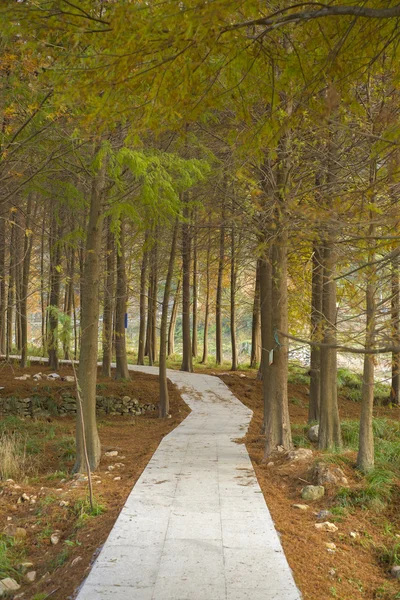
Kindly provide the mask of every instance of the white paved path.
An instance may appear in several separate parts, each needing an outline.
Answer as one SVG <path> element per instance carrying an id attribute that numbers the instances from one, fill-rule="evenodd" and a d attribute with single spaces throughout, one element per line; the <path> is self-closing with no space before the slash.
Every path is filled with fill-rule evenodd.
<path id="1" fill-rule="evenodd" d="M 165 437 L 134 487 L 89 575 L 78 594 L 77 600 L 300 600 L 300 595 L 295 584 L 244 444 L 238 444 L 232 441 L 245 435 L 252 413 L 229 390 L 218 377 L 169 371 L 167 376 L 183 391 L 182 396 L 192 410 L 191 414 L 174 430 Z M 144 372 L 157 373 L 155 368 L 139 367 Z"/>

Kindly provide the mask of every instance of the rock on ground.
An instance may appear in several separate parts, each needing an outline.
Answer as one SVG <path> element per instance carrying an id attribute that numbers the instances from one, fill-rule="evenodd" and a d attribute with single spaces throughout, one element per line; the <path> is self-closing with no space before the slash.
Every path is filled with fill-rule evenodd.
<path id="1" fill-rule="evenodd" d="M 302 497 L 304 500 L 311 501 L 315 501 L 320 499 L 324 496 L 325 492 L 325 491 L 324 487 L 320 485 L 316 486 L 310 485 L 306 485 L 302 490 Z"/>

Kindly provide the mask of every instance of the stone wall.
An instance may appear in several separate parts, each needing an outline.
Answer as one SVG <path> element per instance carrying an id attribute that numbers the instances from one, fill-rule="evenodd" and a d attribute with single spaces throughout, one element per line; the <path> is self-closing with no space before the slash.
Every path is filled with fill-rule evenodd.
<path id="1" fill-rule="evenodd" d="M 60 416 L 74 415 L 77 411 L 76 398 L 70 395 L 62 395 L 60 399 L 56 399 L 49 397 L 32 396 L 27 398 L 22 399 L 14 397 L 0 398 L 0 415 L 15 415 L 23 417 Z M 96 409 L 98 415 L 139 415 L 149 412 L 156 410 L 155 404 L 145 403 L 140 403 L 137 399 L 126 396 L 121 398 L 105 396 L 96 396 Z"/>

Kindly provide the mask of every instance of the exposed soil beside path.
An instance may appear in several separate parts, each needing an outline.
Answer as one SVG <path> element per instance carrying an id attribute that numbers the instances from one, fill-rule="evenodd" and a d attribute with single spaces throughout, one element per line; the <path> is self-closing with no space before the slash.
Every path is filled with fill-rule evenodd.
<path id="1" fill-rule="evenodd" d="M 85 481 L 79 482 L 63 472 L 71 469 L 73 462 L 67 451 L 73 446 L 75 423 L 73 418 L 50 418 L 39 421 L 14 419 L 7 428 L 16 430 L 27 436 L 28 445 L 40 450 L 33 457 L 37 465 L 37 473 L 27 481 L 17 481 L 13 484 L 0 481 L 0 533 L 10 523 L 26 529 L 27 537 L 16 547 L 22 561 L 30 561 L 37 572 L 37 581 L 33 584 L 23 584 L 18 593 L 25 600 L 31 600 L 41 592 L 44 598 L 54 590 L 50 600 L 67 600 L 86 576 L 94 553 L 105 541 L 129 493 L 153 454 L 162 438 L 179 424 L 190 411 L 173 384 L 169 384 L 172 418 L 161 420 L 153 413 L 136 417 L 108 416 L 99 418 L 99 432 L 103 453 L 99 470 L 95 474 L 99 483 L 95 483 L 96 500 L 106 511 L 95 517 L 80 516 L 80 505 L 87 497 Z M 101 395 L 130 395 L 144 402 L 158 403 L 158 377 L 132 371 L 130 382 L 118 382 L 100 377 Z M 21 369 L 1 363 L 0 368 L 0 385 L 5 387 L 1 395 L 24 397 L 32 393 L 32 382 L 15 380 L 14 377 L 22 374 Z M 35 393 L 56 395 L 67 388 L 73 390 L 73 384 L 46 380 L 34 384 L 43 388 Z M 26 368 L 23 373 L 51 372 L 47 366 L 39 365 Z M 36 498 L 36 503 L 17 503 L 23 492 Z M 55 531 L 60 531 L 60 543 L 51 545 L 50 536 Z M 117 458 L 105 458 L 104 451 L 118 450 Z M 71 368 L 62 366 L 59 372 L 61 376 L 73 374 Z M 122 462 L 124 467 L 117 467 L 110 473 L 107 466 Z M 71 562 L 78 557 L 82 558 L 72 567 Z M 60 506 L 61 501 L 68 501 L 68 507 Z"/>
<path id="2" fill-rule="evenodd" d="M 245 442 L 266 500 L 277 529 L 280 533 L 282 544 L 300 590 L 305 600 L 328 600 L 336 598 L 342 600 L 394 600 L 400 598 L 400 584 L 389 577 L 385 567 L 380 564 L 377 550 L 388 542 L 386 535 L 388 528 L 400 535 L 400 494 L 394 499 L 390 508 L 381 513 L 358 509 L 342 517 L 328 517 L 340 528 L 337 533 L 318 532 L 315 528 L 316 518 L 315 514 L 322 509 L 330 509 L 335 490 L 328 490 L 327 496 L 320 501 L 311 503 L 308 512 L 293 508 L 294 503 L 304 503 L 301 497 L 301 489 L 310 479 L 310 472 L 313 461 L 292 462 L 280 455 L 271 459 L 275 465 L 268 467 L 263 461 L 264 438 L 260 433 L 262 421 L 262 395 L 261 382 L 256 380 L 255 375 L 247 373 L 221 375 L 222 379 L 243 403 L 255 412 Z M 307 420 L 308 395 L 306 385 L 289 385 L 290 413 L 292 423 L 305 424 Z M 340 398 L 340 412 L 342 419 L 359 419 L 360 404 Z M 375 407 L 375 416 L 398 419 L 400 410 L 382 407 Z M 344 468 L 351 486 L 357 485 L 357 472 L 351 466 Z M 337 547 L 336 553 L 328 553 L 326 542 L 334 542 Z M 315 450 L 314 460 L 322 454 Z M 353 539 L 349 532 L 354 532 L 357 536 Z"/>

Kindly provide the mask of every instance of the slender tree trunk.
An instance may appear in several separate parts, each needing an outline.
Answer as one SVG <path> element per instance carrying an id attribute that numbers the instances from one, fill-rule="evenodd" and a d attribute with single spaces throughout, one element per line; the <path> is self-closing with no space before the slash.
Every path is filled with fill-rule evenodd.
<path id="1" fill-rule="evenodd" d="M 69 253 L 68 272 L 68 279 L 66 285 L 65 299 L 64 306 L 64 311 L 69 318 L 72 325 L 72 320 L 74 301 L 74 282 L 75 260 L 75 253 L 74 248 L 71 248 Z M 70 360 L 70 340 L 64 340 L 63 345 L 64 360 Z"/>
<path id="2" fill-rule="evenodd" d="M 206 290 L 205 309 L 204 326 L 203 347 L 202 364 L 207 363 L 208 359 L 208 340 L 209 326 L 210 304 L 210 264 L 211 242 L 211 231 L 210 222 L 209 220 L 207 252 L 206 263 Z"/>
<path id="3" fill-rule="evenodd" d="M 27 306 L 30 268 L 32 245 L 33 238 L 30 232 L 32 208 L 33 199 L 32 194 L 30 194 L 27 201 L 26 216 L 26 230 L 24 242 L 23 272 L 22 281 L 21 314 L 21 346 L 21 359 L 20 364 L 21 368 L 25 368 L 27 365 L 28 343 L 28 329 Z"/>
<path id="4" fill-rule="evenodd" d="M 152 337 L 152 326 L 153 322 L 151 313 L 152 307 L 152 288 L 153 290 L 152 281 L 152 269 L 150 269 L 148 288 L 147 316 L 146 336 L 145 343 L 145 356 L 148 356 L 149 360 L 149 365 L 152 366 L 153 364 Z M 153 259 L 153 253 L 151 253 L 151 259 Z"/>
<path id="5" fill-rule="evenodd" d="M 106 271 L 104 281 L 103 325 L 102 334 L 102 348 L 103 352 L 102 359 L 102 375 L 105 377 L 111 377 L 112 349 L 113 325 L 114 301 L 115 279 L 115 248 L 113 232 L 111 230 L 111 216 L 106 219 L 106 234 L 107 238 L 106 257 Z"/>
<path id="6" fill-rule="evenodd" d="M 6 311 L 7 307 L 6 290 L 6 242 L 5 238 L 6 234 L 6 214 L 4 207 L 0 212 L 0 354 L 6 354 Z"/>
<path id="7" fill-rule="evenodd" d="M 359 446 L 357 460 L 357 467 L 364 472 L 368 472 L 374 468 L 374 447 L 373 424 L 374 384 L 374 356 L 370 354 L 364 354 L 364 361 L 361 410 L 359 436 Z M 375 311 L 376 313 L 375 298 L 376 287 L 375 280 L 375 275 L 371 274 L 368 280 L 366 294 L 366 349 L 372 349 L 375 339 Z"/>
<path id="8" fill-rule="evenodd" d="M 220 230 L 219 254 L 217 287 L 216 296 L 216 364 L 221 366 L 223 359 L 222 327 L 222 286 L 224 262 L 225 246 L 225 235 L 224 218 L 224 206 L 222 209 L 222 222 Z"/>
<path id="9" fill-rule="evenodd" d="M 120 227 L 120 247 L 117 256 L 117 273 L 116 296 L 115 327 L 116 367 L 116 379 L 129 379 L 129 374 L 127 361 L 126 346 L 125 323 L 125 316 L 127 313 L 127 285 L 126 276 L 125 253 L 125 239 L 124 222 L 121 218 Z"/>
<path id="10" fill-rule="evenodd" d="M 250 364 L 250 368 L 256 368 L 259 366 L 261 359 L 261 325 L 260 302 L 260 258 L 257 262 L 256 271 L 255 286 L 252 321 L 252 340 Z"/>
<path id="11" fill-rule="evenodd" d="M 148 291 L 148 304 L 147 325 L 145 349 L 145 355 L 148 355 L 149 359 L 149 365 L 152 366 L 154 362 L 156 354 L 156 322 L 157 300 L 157 289 L 158 285 L 157 278 L 157 272 L 158 270 L 157 265 L 158 257 L 157 240 L 155 240 L 150 257 L 150 271 Z"/>
<path id="12" fill-rule="evenodd" d="M 106 170 L 106 159 L 104 159 L 98 173 L 93 177 L 90 204 L 89 219 L 87 229 L 85 256 L 82 283 L 81 312 L 81 342 L 78 377 L 83 403 L 83 423 L 90 468 L 95 471 L 100 461 L 100 442 L 97 429 L 96 416 L 96 393 L 98 346 L 99 312 L 100 264 L 100 256 L 102 236 L 101 216 L 102 212 Z M 85 470 L 85 463 L 83 447 L 81 414 L 78 410 L 76 431 L 77 455 L 74 470 L 77 472 Z"/>
<path id="13" fill-rule="evenodd" d="M 341 434 L 337 398 L 337 350 L 333 346 L 337 345 L 336 328 L 336 283 L 334 277 L 334 271 L 336 260 L 333 239 L 331 235 L 325 239 L 322 246 L 323 272 L 323 291 L 321 327 L 323 343 L 330 346 L 321 346 L 320 357 L 320 367 L 321 389 L 320 410 L 319 449 L 329 449 L 341 446 Z"/>
<path id="14" fill-rule="evenodd" d="M 192 312 L 192 354 L 193 358 L 197 358 L 198 352 L 198 268 L 197 245 L 197 230 L 196 215 L 195 213 L 194 220 L 193 252 L 193 291 L 192 295 L 193 299 Z"/>
<path id="15" fill-rule="evenodd" d="M 400 292 L 399 269 L 399 258 L 397 257 L 391 260 L 391 317 L 392 339 L 395 346 L 400 346 Z M 392 372 L 390 400 L 391 404 L 398 406 L 400 405 L 400 352 L 392 352 Z"/>
<path id="16" fill-rule="evenodd" d="M 235 230 L 235 226 L 233 224 L 231 231 L 231 265 L 230 298 L 230 323 L 231 339 L 232 361 L 231 371 L 236 371 L 238 367 L 238 362 L 236 338 L 236 287 L 237 283 L 236 262 Z"/>
<path id="17" fill-rule="evenodd" d="M 7 305 L 7 310 L 6 317 L 7 321 L 6 338 L 6 355 L 7 361 L 12 351 L 12 328 L 13 322 L 14 300 L 15 296 L 14 292 L 15 258 L 15 227 L 16 229 L 14 214 L 11 223 L 10 246 L 9 257 L 9 273 L 8 282 Z"/>
<path id="18" fill-rule="evenodd" d="M 179 277 L 174 297 L 173 307 L 172 308 L 169 327 L 168 334 L 168 352 L 167 356 L 169 357 L 175 353 L 175 335 L 176 323 L 178 311 L 179 298 L 181 289 L 181 277 Z"/>
<path id="19" fill-rule="evenodd" d="M 364 354 L 364 363 L 360 422 L 359 437 L 359 446 L 357 460 L 357 467 L 361 470 L 365 472 L 371 471 L 374 467 L 374 445 L 373 422 L 374 387 L 374 356 L 371 354 Z M 368 262 L 370 265 L 366 271 L 366 335 L 365 346 L 367 350 L 373 349 L 375 342 L 376 310 L 376 270 L 375 261 L 376 211 L 372 209 L 369 212 L 370 222 L 367 241 L 369 250 L 368 255 Z M 371 158 L 370 165 L 370 186 L 372 189 L 376 182 L 376 160 Z M 371 204 L 375 204 L 375 198 L 371 198 Z"/>
<path id="20" fill-rule="evenodd" d="M 139 336 L 138 347 L 138 356 L 137 365 L 144 365 L 145 347 L 146 318 L 146 304 L 147 300 L 146 295 L 147 268 L 148 262 L 148 252 L 147 248 L 148 240 L 148 231 L 146 231 L 144 239 L 144 248 L 141 267 L 140 282 L 140 307 L 139 311 L 140 315 Z"/>
<path id="21" fill-rule="evenodd" d="M 191 256 L 191 244 L 190 227 L 188 222 L 189 214 L 187 192 L 184 195 L 184 209 L 183 211 L 184 221 L 182 225 L 182 282 L 182 327 L 183 347 L 181 371 L 193 372 L 192 355 L 190 321 L 190 278 Z"/>
<path id="22" fill-rule="evenodd" d="M 160 397 L 159 406 L 159 417 L 166 417 L 169 413 L 169 400 L 166 363 L 167 359 L 167 333 L 168 311 L 170 295 L 171 284 L 173 273 L 176 253 L 177 237 L 178 224 L 176 221 L 173 231 L 170 255 L 168 269 L 165 283 L 160 330 L 159 372 Z"/>
<path id="23" fill-rule="evenodd" d="M 311 341 L 321 341 L 321 326 L 322 304 L 322 291 L 323 269 L 321 253 L 321 249 L 317 242 L 313 245 L 312 268 L 312 287 L 311 310 Z M 317 346 L 311 346 L 310 367 L 310 395 L 308 417 L 308 422 L 319 421 L 320 405 L 320 348 Z"/>
<path id="24" fill-rule="evenodd" d="M 23 244 L 22 233 L 23 229 L 22 224 L 22 215 L 19 210 L 15 215 L 16 219 L 15 240 L 15 245 L 14 249 L 15 257 L 15 272 L 14 276 L 15 282 L 15 338 L 17 354 L 21 354 L 22 346 L 22 330 L 21 311 L 22 289 L 22 280 L 23 272 L 22 274 L 23 255 L 21 250 L 23 250 Z"/>
<path id="25" fill-rule="evenodd" d="M 47 347 L 46 324 L 47 321 L 45 283 L 45 268 L 44 264 L 45 246 L 45 239 L 46 217 L 46 211 L 44 211 L 43 216 L 41 238 L 41 247 L 40 270 L 40 288 L 41 310 L 41 341 L 42 355 L 47 354 Z"/>
<path id="26" fill-rule="evenodd" d="M 49 299 L 50 311 L 48 317 L 48 341 L 47 345 L 48 349 L 49 365 L 50 369 L 58 370 L 59 366 L 58 353 L 58 316 L 57 311 L 59 307 L 60 288 L 61 280 L 61 245 L 60 241 L 61 233 L 61 229 L 57 221 L 57 215 L 55 207 L 53 203 L 52 210 L 50 228 L 50 238 L 49 242 L 50 252 L 50 295 Z"/>
<path id="27" fill-rule="evenodd" d="M 267 417 L 269 413 L 269 390 L 268 385 L 269 381 L 270 351 L 273 347 L 272 322 L 271 310 L 272 292 L 272 275 L 270 259 L 266 251 L 263 256 L 258 261 L 259 269 L 260 303 L 261 346 L 262 354 L 259 370 L 261 372 L 259 377 L 263 382 L 263 422 L 262 433 L 266 432 Z"/>
<path id="28" fill-rule="evenodd" d="M 268 394 L 266 410 L 265 430 L 266 436 L 265 457 L 267 457 L 280 446 L 287 450 L 291 448 L 292 444 L 288 405 L 287 379 L 288 373 L 288 358 L 287 345 L 279 337 L 279 332 L 286 332 L 288 327 L 287 258 L 287 231 L 284 223 L 280 223 L 280 219 L 276 218 L 277 230 L 282 229 L 276 235 L 272 244 L 271 261 L 272 276 L 271 295 L 272 338 L 267 349 L 273 349 L 273 359 L 268 368 L 268 379 L 267 383 Z"/>
<path id="29" fill-rule="evenodd" d="M 154 256 L 153 269 L 152 284 L 151 303 L 152 301 L 151 312 L 152 324 L 151 328 L 152 340 L 151 347 L 152 345 L 152 357 L 154 362 L 156 360 L 157 352 L 157 323 L 158 301 L 158 243 L 156 242 L 154 248 Z M 159 232 L 158 227 L 157 227 L 155 232 L 156 236 L 156 241 Z"/>

